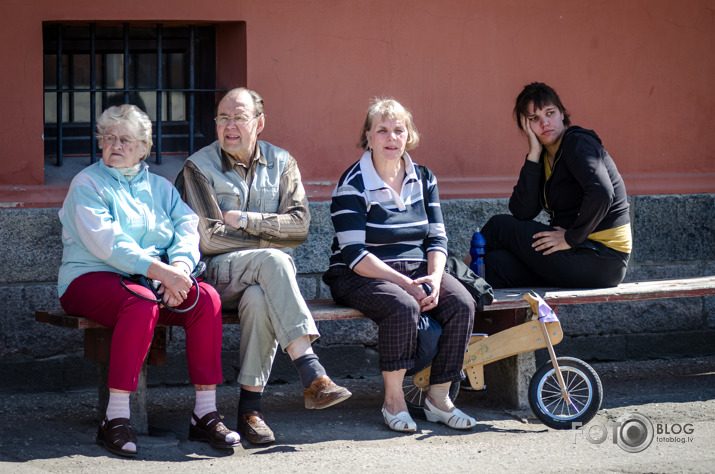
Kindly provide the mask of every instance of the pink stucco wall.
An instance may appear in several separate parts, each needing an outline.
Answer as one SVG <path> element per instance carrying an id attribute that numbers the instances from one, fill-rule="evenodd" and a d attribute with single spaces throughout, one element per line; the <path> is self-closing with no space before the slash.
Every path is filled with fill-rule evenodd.
<path id="1" fill-rule="evenodd" d="M 235 48 L 232 40 L 220 43 L 217 59 L 221 87 L 240 86 L 244 79 L 230 66 L 234 58 L 247 64 L 246 84 L 264 96 L 268 123 L 262 137 L 293 152 L 314 198 L 325 198 L 342 171 L 360 155 L 355 143 L 371 96 L 392 96 L 411 109 L 424 140 L 412 157 L 436 171 L 443 197 L 496 197 L 509 195 L 527 148 L 511 117 L 513 101 L 523 85 L 536 80 L 549 83 L 558 90 L 575 124 L 595 129 L 616 161 L 631 194 L 715 192 L 715 130 L 711 113 L 715 108 L 715 3 L 707 0 L 603 0 L 485 1 L 449 0 L 338 1 L 332 0 L 213 0 L 207 3 L 190 0 L 125 0 L 118 9 L 115 2 L 32 0 L 0 3 L 0 57 L 3 65 L 0 69 L 0 187 L 43 185 L 42 21 L 128 21 L 214 23 L 245 22 L 246 49 Z M 221 38 L 241 38 L 244 33 L 223 29 Z"/>

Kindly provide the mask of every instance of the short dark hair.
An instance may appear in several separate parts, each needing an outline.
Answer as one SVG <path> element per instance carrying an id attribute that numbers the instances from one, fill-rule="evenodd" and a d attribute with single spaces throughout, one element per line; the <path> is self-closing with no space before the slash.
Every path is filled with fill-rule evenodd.
<path id="1" fill-rule="evenodd" d="M 540 109 L 548 105 L 555 105 L 564 116 L 563 122 L 564 126 L 568 128 L 571 124 L 570 115 L 566 110 L 555 90 L 546 84 L 538 82 L 534 82 L 525 86 L 517 98 L 513 113 L 519 129 L 522 130 L 521 118 L 527 115 L 527 109 L 529 104 L 533 102 L 534 108 Z"/>

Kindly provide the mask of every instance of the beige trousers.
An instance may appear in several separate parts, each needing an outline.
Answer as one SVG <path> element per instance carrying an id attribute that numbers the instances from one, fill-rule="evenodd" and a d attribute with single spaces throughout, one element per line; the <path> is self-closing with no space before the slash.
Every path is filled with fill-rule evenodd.
<path id="1" fill-rule="evenodd" d="M 240 370 L 238 384 L 253 386 L 266 386 L 278 345 L 284 350 L 293 341 L 303 336 L 309 336 L 312 342 L 319 337 L 317 327 L 301 294 L 296 279 L 295 264 L 289 255 L 279 249 L 252 249 L 232 252 L 205 259 L 207 268 L 204 276 L 207 282 L 214 286 L 220 296 L 224 313 L 237 310 L 241 328 L 240 357 Z"/>

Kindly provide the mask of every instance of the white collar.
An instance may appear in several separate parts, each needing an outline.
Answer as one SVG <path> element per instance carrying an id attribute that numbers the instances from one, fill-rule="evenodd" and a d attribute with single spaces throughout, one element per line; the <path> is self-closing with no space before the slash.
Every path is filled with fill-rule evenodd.
<path id="1" fill-rule="evenodd" d="M 376 190 L 386 188 L 390 188 L 378 174 L 375 169 L 372 160 L 372 152 L 366 151 L 362 156 L 359 163 L 366 191 L 367 190 Z M 407 152 L 406 152 L 401 156 L 404 161 L 406 178 L 418 180 L 411 158 Z"/>

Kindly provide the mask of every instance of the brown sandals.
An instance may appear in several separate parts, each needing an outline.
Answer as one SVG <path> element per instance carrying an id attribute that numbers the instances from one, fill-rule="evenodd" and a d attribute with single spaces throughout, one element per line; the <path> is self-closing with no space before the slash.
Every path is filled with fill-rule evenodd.
<path id="1" fill-rule="evenodd" d="M 114 454 L 127 457 L 135 457 L 137 453 L 136 447 L 132 450 L 126 450 L 122 448 L 130 442 L 137 446 L 137 439 L 132 430 L 129 419 L 125 418 L 116 418 L 110 421 L 105 417 L 99 428 L 96 439 L 97 443 L 102 446 L 108 451 Z"/>
<path id="2" fill-rule="evenodd" d="M 200 419 L 193 413 L 193 419 L 196 424 L 190 424 L 190 427 L 188 439 L 192 441 L 198 441 L 207 442 L 213 447 L 217 449 L 232 449 L 240 445 L 240 441 L 233 442 L 225 440 L 227 436 L 234 432 L 230 430 L 224 425 L 218 412 L 214 411 L 206 415 Z"/>
<path id="3" fill-rule="evenodd" d="M 134 457 L 137 453 L 136 447 L 132 450 L 123 448 L 128 442 L 137 445 L 137 438 L 131 428 L 130 420 L 126 418 L 116 418 L 108 421 L 106 416 L 100 425 L 95 441 L 111 453 L 121 456 Z M 233 432 L 224 425 L 218 412 L 212 412 L 199 419 L 194 413 L 193 418 L 197 424 L 190 424 L 189 440 L 207 442 L 216 449 L 232 449 L 240 445 L 240 441 L 232 442 L 225 438 Z"/>

